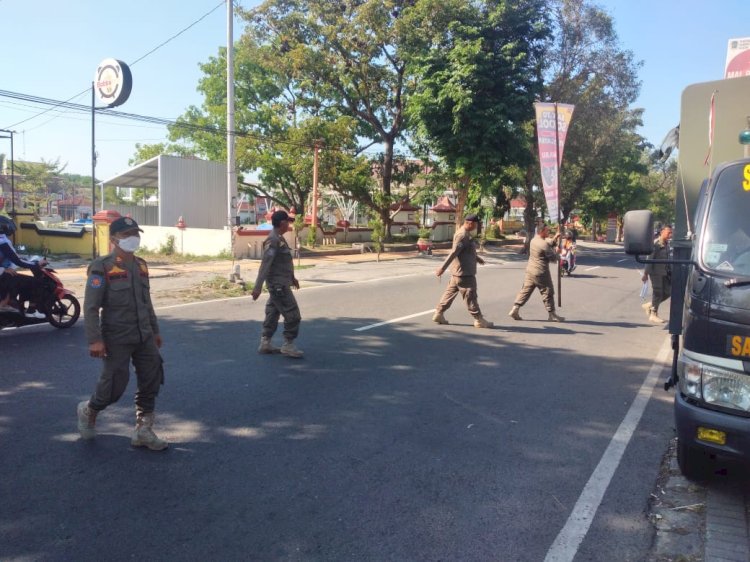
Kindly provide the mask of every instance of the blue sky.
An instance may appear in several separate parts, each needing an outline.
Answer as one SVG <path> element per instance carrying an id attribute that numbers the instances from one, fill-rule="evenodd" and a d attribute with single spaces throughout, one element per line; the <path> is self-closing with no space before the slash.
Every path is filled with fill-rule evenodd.
<path id="1" fill-rule="evenodd" d="M 70 101 L 90 105 L 90 85 L 100 60 L 111 57 L 131 63 L 210 12 L 204 19 L 133 66 L 133 89 L 129 100 L 118 109 L 124 112 L 175 119 L 190 105 L 201 105 L 201 98 L 195 89 L 201 74 L 198 64 L 215 55 L 226 42 L 226 6 L 218 0 L 132 0 L 125 2 L 82 0 L 0 0 L 0 20 L 3 24 L 1 90 L 60 100 L 82 94 Z M 722 79 L 728 39 L 750 36 L 750 0 L 599 0 L 599 4 L 613 16 L 622 47 L 633 51 L 636 59 L 644 62 L 640 71 L 641 95 L 634 106 L 646 108 L 641 134 L 654 145 L 660 144 L 667 131 L 678 122 L 681 91 L 690 83 Z M 60 160 L 70 173 L 90 174 L 91 116 L 54 110 L 34 118 L 45 108 L 0 96 L 0 128 L 15 130 L 15 156 L 17 160 Z M 165 128 L 101 116 L 96 121 L 98 161 L 95 175 L 103 180 L 127 169 L 136 142 L 153 143 L 164 140 Z M 9 141 L 0 138 L 0 153 L 10 153 Z M 259 0 L 239 0 L 243 8 L 257 5 Z M 239 22 L 235 23 L 235 39 L 241 35 Z"/>

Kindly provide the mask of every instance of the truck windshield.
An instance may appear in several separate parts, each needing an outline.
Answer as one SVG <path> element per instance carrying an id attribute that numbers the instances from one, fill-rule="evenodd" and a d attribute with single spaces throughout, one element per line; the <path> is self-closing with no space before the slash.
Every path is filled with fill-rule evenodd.
<path id="1" fill-rule="evenodd" d="M 750 163 L 739 163 L 727 167 L 720 171 L 710 197 L 708 212 L 705 222 L 702 252 L 702 261 L 708 268 L 734 276 L 750 277 Z"/>

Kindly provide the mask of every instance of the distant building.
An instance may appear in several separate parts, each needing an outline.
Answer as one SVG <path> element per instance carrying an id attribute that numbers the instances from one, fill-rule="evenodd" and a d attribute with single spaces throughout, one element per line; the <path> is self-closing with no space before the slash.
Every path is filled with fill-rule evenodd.
<path id="1" fill-rule="evenodd" d="M 229 226 L 226 172 L 226 164 L 193 158 L 185 158 L 168 155 L 160 155 L 129 169 L 125 172 L 102 182 L 102 192 L 104 186 L 112 186 L 122 188 L 153 189 L 153 193 L 141 204 L 121 205 L 105 201 L 98 202 L 97 209 L 117 210 L 121 215 L 129 215 L 141 224 L 153 226 L 174 226 L 181 217 L 190 227 L 222 229 Z M 236 193 L 231 196 L 236 201 Z"/>

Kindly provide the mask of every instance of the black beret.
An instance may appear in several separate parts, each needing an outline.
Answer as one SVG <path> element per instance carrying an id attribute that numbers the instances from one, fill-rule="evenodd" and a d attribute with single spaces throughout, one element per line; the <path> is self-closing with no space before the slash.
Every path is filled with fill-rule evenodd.
<path id="1" fill-rule="evenodd" d="M 289 217 L 286 211 L 282 210 L 278 210 L 273 213 L 271 218 L 271 222 L 274 227 L 278 227 L 282 221 L 290 221 Z"/>
<path id="2" fill-rule="evenodd" d="M 477 223 L 480 222 L 479 217 L 475 214 L 470 214 L 465 217 L 465 222 L 473 222 Z"/>
<path id="3" fill-rule="evenodd" d="M 140 228 L 135 220 L 129 217 L 121 217 L 113 221 L 110 225 L 110 236 L 111 236 L 120 232 L 136 229 L 141 232 L 144 231 Z"/>

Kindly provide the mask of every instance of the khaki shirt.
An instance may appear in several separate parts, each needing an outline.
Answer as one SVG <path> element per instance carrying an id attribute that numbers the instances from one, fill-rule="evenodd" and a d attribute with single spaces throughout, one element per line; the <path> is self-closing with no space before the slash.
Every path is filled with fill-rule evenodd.
<path id="1" fill-rule="evenodd" d="M 542 277 L 549 272 L 549 263 L 558 261 L 558 255 L 555 251 L 555 244 L 551 238 L 543 238 L 539 235 L 535 235 L 530 242 L 529 254 L 529 258 L 526 269 L 526 275 L 534 277 Z"/>
<path id="2" fill-rule="evenodd" d="M 144 259 L 137 257 L 127 262 L 113 253 L 93 260 L 89 267 L 84 300 L 84 315 L 87 340 L 89 344 L 100 341 L 110 344 L 128 344 L 145 342 L 159 332 L 158 324 L 151 300 L 148 268 Z"/>
<path id="3" fill-rule="evenodd" d="M 458 228 L 454 236 L 451 253 L 446 258 L 440 268 L 442 274 L 451 264 L 451 274 L 458 277 L 475 276 L 477 271 L 477 256 L 476 245 L 469 232 L 463 226 Z"/>
<path id="4" fill-rule="evenodd" d="M 255 283 L 255 287 L 261 287 L 264 282 L 271 286 L 275 285 L 292 286 L 294 277 L 293 254 L 285 238 L 275 228 L 268 236 L 263 244 L 263 254 L 261 263 Z"/>

